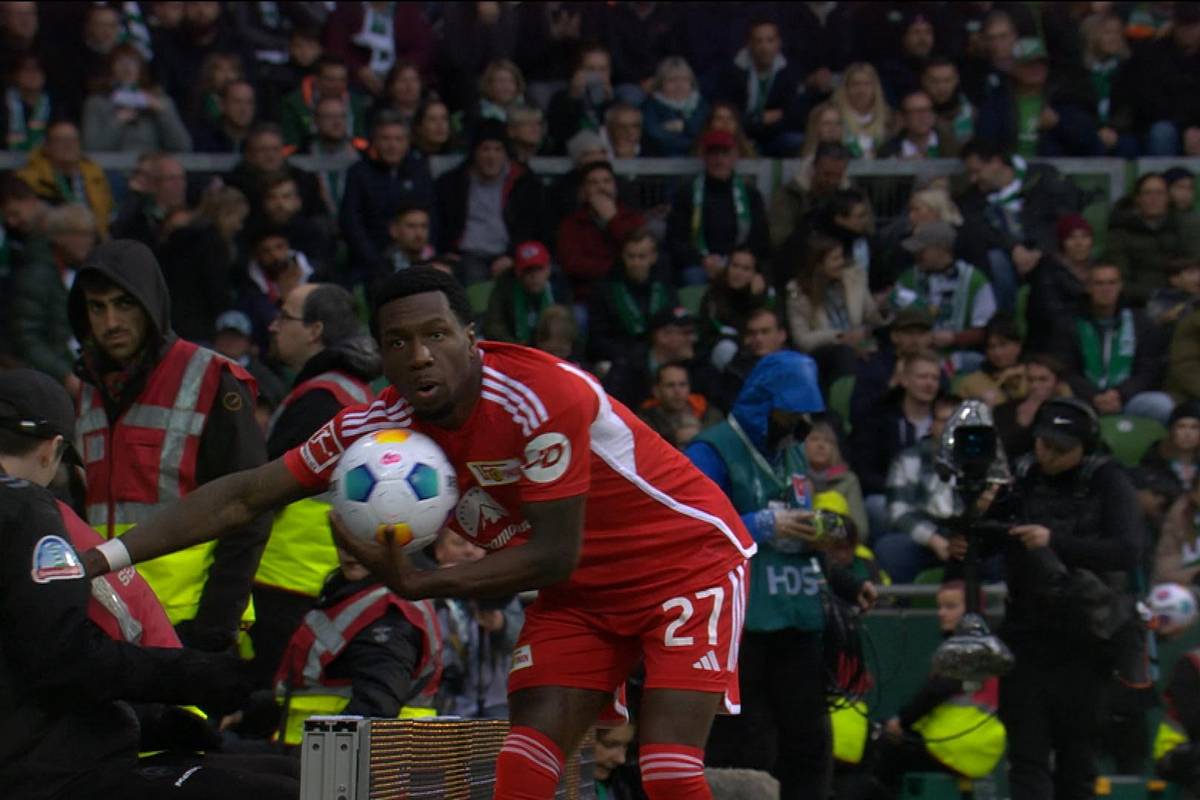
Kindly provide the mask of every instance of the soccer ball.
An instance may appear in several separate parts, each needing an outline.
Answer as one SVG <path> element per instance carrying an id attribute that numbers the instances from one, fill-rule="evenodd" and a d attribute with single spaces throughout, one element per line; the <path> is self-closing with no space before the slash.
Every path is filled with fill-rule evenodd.
<path id="1" fill-rule="evenodd" d="M 1196 620 L 1198 613 L 1196 598 L 1188 588 L 1175 583 L 1166 583 L 1155 586 L 1146 601 L 1152 615 L 1151 626 L 1156 630 L 1167 632 L 1177 632 L 1189 626 Z"/>
<path id="2" fill-rule="evenodd" d="M 434 540 L 459 498 L 455 471 L 439 446 L 426 435 L 404 429 L 390 429 L 368 434 L 354 442 L 343 454 L 334 472 L 331 489 L 333 507 L 348 530 L 360 539 L 382 541 L 390 530 L 395 544 L 402 545 L 406 554 L 418 551 Z"/>

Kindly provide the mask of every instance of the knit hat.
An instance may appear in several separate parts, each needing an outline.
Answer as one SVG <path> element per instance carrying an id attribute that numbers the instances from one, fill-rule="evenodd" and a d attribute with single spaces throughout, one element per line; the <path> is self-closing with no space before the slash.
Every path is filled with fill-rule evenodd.
<path id="1" fill-rule="evenodd" d="M 1070 213 L 1059 218 L 1056 227 L 1056 232 L 1060 246 L 1073 233 L 1078 230 L 1082 230 L 1087 232 L 1089 236 L 1094 235 L 1092 227 L 1083 216 L 1077 213 Z"/>

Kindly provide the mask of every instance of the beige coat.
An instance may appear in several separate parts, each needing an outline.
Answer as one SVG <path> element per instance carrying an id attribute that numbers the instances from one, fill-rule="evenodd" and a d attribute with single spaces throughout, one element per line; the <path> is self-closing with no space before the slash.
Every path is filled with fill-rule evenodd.
<path id="1" fill-rule="evenodd" d="M 1200 572 L 1200 541 L 1193 529 L 1193 518 L 1196 509 L 1186 493 L 1174 502 L 1165 516 L 1155 555 L 1153 583 L 1172 582 L 1188 586 Z"/>
<path id="2" fill-rule="evenodd" d="M 836 343 L 840 332 L 831 327 L 823 305 L 814 307 L 795 279 L 787 283 L 787 311 L 789 328 L 793 343 L 799 351 L 809 353 L 821 347 Z M 882 325 L 883 321 L 874 299 L 869 290 L 867 272 L 860 267 L 854 266 L 844 269 L 842 276 L 842 283 L 846 298 L 847 309 L 851 328 L 857 328 L 866 325 L 873 327 Z"/>

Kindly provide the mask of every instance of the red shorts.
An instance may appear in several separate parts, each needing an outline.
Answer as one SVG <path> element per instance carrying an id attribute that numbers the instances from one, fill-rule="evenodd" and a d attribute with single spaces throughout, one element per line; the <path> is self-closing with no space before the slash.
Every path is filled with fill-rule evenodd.
<path id="1" fill-rule="evenodd" d="M 643 659 L 645 661 L 645 689 L 671 689 L 722 693 L 726 712 L 739 714 L 738 651 L 747 602 L 748 576 L 745 561 L 715 585 L 689 588 L 653 607 L 635 612 L 603 611 L 539 600 L 530 606 L 513 655 L 508 687 L 509 692 L 540 686 L 560 686 L 615 692 Z"/>

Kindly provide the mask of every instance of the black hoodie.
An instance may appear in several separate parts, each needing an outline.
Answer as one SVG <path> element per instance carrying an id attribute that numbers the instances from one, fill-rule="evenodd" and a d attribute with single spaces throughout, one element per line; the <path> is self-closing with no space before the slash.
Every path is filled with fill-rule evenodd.
<path id="1" fill-rule="evenodd" d="M 150 374 L 177 339 L 170 322 L 170 297 L 158 262 L 144 244 L 131 240 L 113 240 L 97 247 L 82 266 L 68 298 L 68 313 L 75 336 L 83 345 L 83 355 L 74 368 L 81 380 L 98 389 L 111 424 L 136 400 Z M 176 626 L 185 644 L 203 649 L 223 649 L 234 641 L 261 554 L 269 535 L 271 516 L 266 514 L 241 531 L 217 542 L 196 618 Z M 196 466 L 196 480 L 199 485 L 230 473 L 262 465 L 266 460 L 265 444 L 254 415 L 255 403 L 253 390 L 226 370 L 221 373 L 220 386 L 201 435 Z M 109 396 L 101 373 L 117 369 L 94 343 L 87 315 L 83 286 L 88 283 L 88 273 L 97 273 L 133 296 L 147 313 L 149 322 L 141 365 L 133 370 L 120 397 Z"/>

